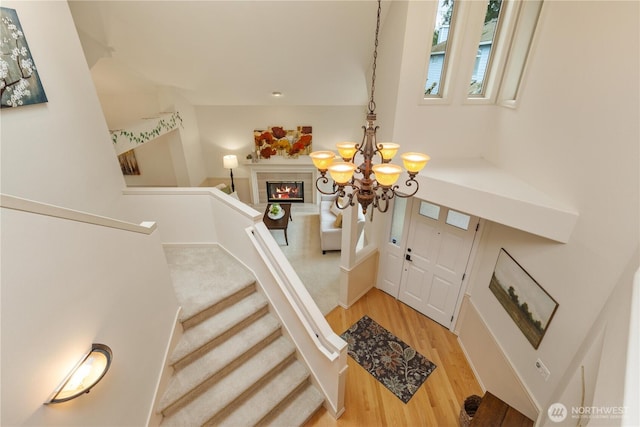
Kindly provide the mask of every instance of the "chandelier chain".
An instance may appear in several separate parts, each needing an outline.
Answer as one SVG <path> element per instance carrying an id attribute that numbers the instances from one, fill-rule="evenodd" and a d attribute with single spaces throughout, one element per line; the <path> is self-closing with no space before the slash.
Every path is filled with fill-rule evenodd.
<path id="1" fill-rule="evenodd" d="M 371 95 L 369 103 L 369 113 L 371 114 L 375 112 L 376 105 L 374 99 L 375 88 L 376 74 L 377 60 L 378 38 L 380 26 L 381 10 L 381 0 L 378 0 L 377 18 L 375 35 L 374 50 L 373 57 L 372 74 L 371 91 Z"/>

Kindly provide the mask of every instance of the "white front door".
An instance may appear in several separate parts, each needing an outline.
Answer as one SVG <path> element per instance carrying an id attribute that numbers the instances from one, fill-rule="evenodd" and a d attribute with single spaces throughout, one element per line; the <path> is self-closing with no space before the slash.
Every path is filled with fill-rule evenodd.
<path id="1" fill-rule="evenodd" d="M 446 327 L 450 328 L 472 246 L 479 222 L 478 218 L 441 206 L 424 201 L 414 200 L 412 210 L 398 299 Z"/>

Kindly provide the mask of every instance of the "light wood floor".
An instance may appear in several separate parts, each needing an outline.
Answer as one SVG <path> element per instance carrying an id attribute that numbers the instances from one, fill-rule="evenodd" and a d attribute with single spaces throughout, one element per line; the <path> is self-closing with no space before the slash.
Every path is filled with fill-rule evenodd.
<path id="1" fill-rule="evenodd" d="M 438 366 L 406 405 L 356 363 L 352 358 L 348 356 L 348 366 L 345 402 L 346 411 L 337 421 L 323 408 L 311 418 L 305 427 L 328 426 L 457 426 L 461 404 L 468 395 L 476 394 L 482 396 L 482 390 L 475 378 L 457 341 L 456 336 L 445 328 L 380 290 L 374 288 L 347 310 L 339 307 L 325 316 L 335 333 L 340 334 L 366 314 Z"/>

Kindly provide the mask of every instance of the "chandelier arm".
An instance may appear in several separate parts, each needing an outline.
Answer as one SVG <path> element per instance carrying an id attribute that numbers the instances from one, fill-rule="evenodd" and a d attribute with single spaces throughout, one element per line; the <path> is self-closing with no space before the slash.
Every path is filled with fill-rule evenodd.
<path id="1" fill-rule="evenodd" d="M 353 155 L 350 160 L 352 163 L 356 164 L 356 156 L 359 154 L 363 156 L 364 156 L 364 152 L 363 152 L 362 148 L 364 145 L 364 140 L 363 143 L 359 144 L 356 143 L 355 147 L 355 151 Z"/>
<path id="2" fill-rule="evenodd" d="M 322 176 L 319 176 L 316 180 L 315 184 L 316 188 L 321 194 L 328 195 L 333 195 L 337 194 L 339 190 L 335 188 L 335 184 L 333 191 L 325 191 L 321 189 L 320 184 L 320 183 L 324 184 L 328 184 L 329 180 L 323 172 Z"/>
<path id="3" fill-rule="evenodd" d="M 387 211 L 389 207 L 389 202 L 393 197 L 395 193 L 393 190 L 385 189 L 383 189 L 383 193 L 378 197 L 384 201 L 384 208 L 383 208 L 381 203 L 378 203 L 377 209 L 382 213 L 388 212 Z M 392 193 L 390 197 L 387 196 L 387 192 L 388 192 Z"/>
<path id="4" fill-rule="evenodd" d="M 331 194 L 337 194 L 336 201 L 335 199 L 335 204 L 338 209 L 345 209 L 351 206 L 354 206 L 353 197 L 358 192 L 357 187 L 347 184 L 346 186 L 356 188 L 352 193 L 348 193 L 344 190 L 344 186 L 340 186 L 336 192 Z M 341 198 L 343 201 L 347 200 L 347 202 L 341 205 L 340 200 Z"/>
<path id="5" fill-rule="evenodd" d="M 359 190 L 356 186 L 355 188 L 354 186 L 355 190 L 349 194 L 348 195 L 349 203 L 345 205 L 345 209 L 347 207 L 353 207 L 355 204 L 354 199 L 353 201 L 355 195 L 356 197 L 359 191 Z"/>
<path id="6" fill-rule="evenodd" d="M 358 194 L 359 188 L 351 183 L 349 183 L 338 187 L 336 191 L 330 194 L 336 194 L 337 196 L 335 200 L 335 204 L 337 208 L 343 210 L 351 206 L 354 206 L 355 204 L 353 200 L 354 196 Z M 345 198 L 349 201 L 344 204 L 340 205 L 340 199 L 345 199 Z M 351 187 L 353 190 L 349 193 L 345 192 L 345 187 Z"/>
<path id="7" fill-rule="evenodd" d="M 395 185 L 392 189 L 395 195 L 399 197 L 406 198 L 410 197 L 416 194 L 418 190 L 419 186 L 418 182 L 412 177 L 406 181 L 405 184 L 406 187 L 413 187 L 414 182 L 416 184 L 415 187 L 412 192 L 408 194 L 404 194 L 397 191 L 398 188 L 399 190 L 399 185 Z"/>

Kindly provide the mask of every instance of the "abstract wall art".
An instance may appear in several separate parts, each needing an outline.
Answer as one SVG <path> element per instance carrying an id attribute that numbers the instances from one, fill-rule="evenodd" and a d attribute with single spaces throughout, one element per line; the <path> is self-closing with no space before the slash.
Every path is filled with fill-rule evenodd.
<path id="1" fill-rule="evenodd" d="M 7 108 L 47 102 L 47 98 L 41 82 L 24 33 L 15 10 L 0 6 L 0 96 L 1 108 Z"/>
<path id="2" fill-rule="evenodd" d="M 300 155 L 308 155 L 312 150 L 312 126 L 299 126 L 293 130 L 287 130 L 280 126 L 272 126 L 265 130 L 254 130 L 254 140 L 256 153 L 260 158 L 267 159 L 273 156 L 282 156 L 286 158 L 296 158 Z"/>

